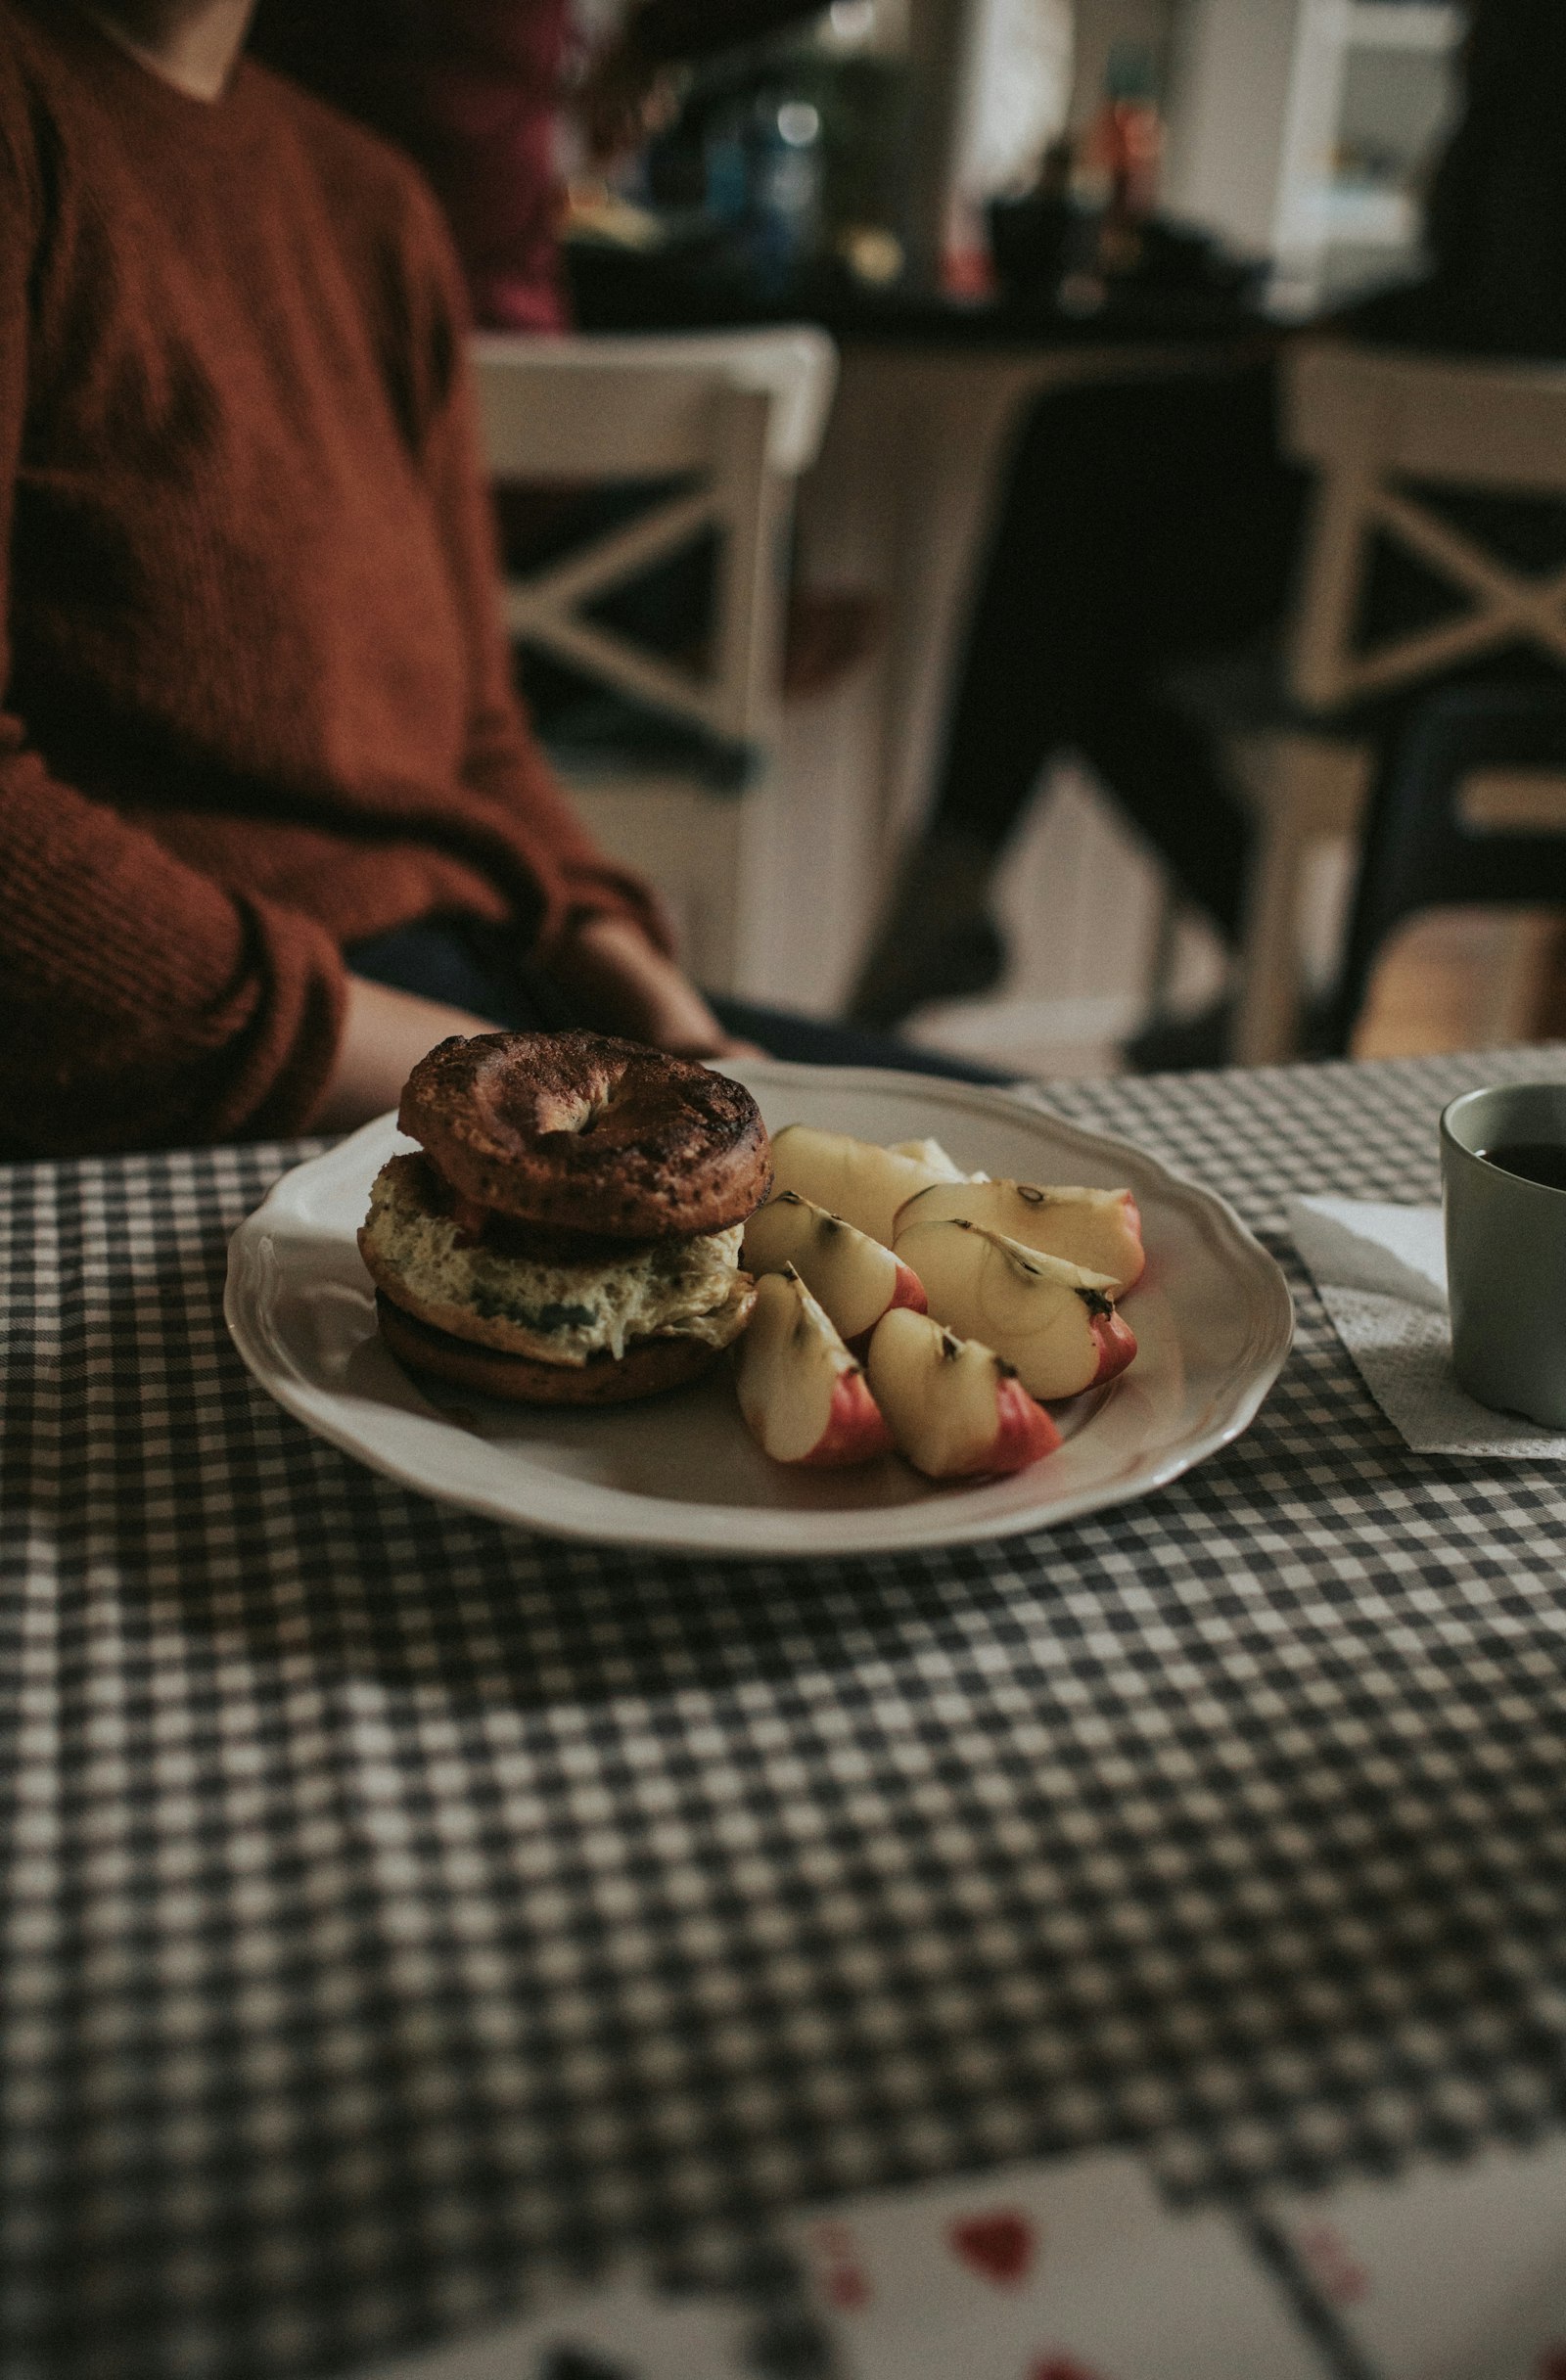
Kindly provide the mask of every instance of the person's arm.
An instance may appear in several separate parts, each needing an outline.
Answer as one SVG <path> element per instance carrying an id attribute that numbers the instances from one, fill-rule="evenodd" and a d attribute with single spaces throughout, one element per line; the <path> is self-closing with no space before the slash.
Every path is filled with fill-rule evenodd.
<path id="1" fill-rule="evenodd" d="M 0 1143 L 10 1152 L 60 1155 L 349 1126 L 393 1105 L 410 1066 L 434 1041 L 483 1021 L 347 979 L 335 941 L 316 922 L 280 904 L 242 898 L 166 850 L 153 836 L 61 778 L 33 746 L 11 695 L 10 622 L 30 592 L 12 582 L 10 560 L 32 336 L 29 285 L 46 243 L 47 208 L 2 27 L 0 34 Z"/>
<path id="2" fill-rule="evenodd" d="M 601 916 L 585 920 L 559 952 L 558 978 L 604 1025 L 682 1056 L 751 1055 L 750 1046 L 714 1032 L 714 1019 L 685 978 L 623 918 Z M 313 1128 L 326 1132 L 346 1131 L 397 1106 L 406 1077 L 419 1059 L 440 1039 L 497 1030 L 493 1023 L 350 975 L 333 1070 L 311 1121 Z"/>
<path id="3" fill-rule="evenodd" d="M 330 1069 L 343 994 L 341 966 L 329 938 L 310 923 L 260 903 L 244 903 L 162 849 L 155 839 L 52 773 L 10 703 L 10 625 L 24 591 L 11 585 L 10 561 L 32 337 L 29 288 L 46 241 L 46 204 L 19 70 L 0 47 L 0 1144 L 52 1154 L 295 1129 L 306 1120 Z"/>
<path id="4" fill-rule="evenodd" d="M 491 1022 L 351 975 L 346 976 L 343 1017 L 331 1072 L 311 1119 L 312 1127 L 323 1132 L 345 1132 L 396 1107 L 406 1078 L 419 1060 L 441 1039 L 497 1030 Z"/>
<path id="5" fill-rule="evenodd" d="M 604 1029 L 620 1032 L 682 1057 L 702 1059 L 761 1054 L 754 1044 L 731 1036 L 684 973 L 625 917 L 610 915 L 583 916 L 557 949 L 553 971 L 560 983 Z"/>

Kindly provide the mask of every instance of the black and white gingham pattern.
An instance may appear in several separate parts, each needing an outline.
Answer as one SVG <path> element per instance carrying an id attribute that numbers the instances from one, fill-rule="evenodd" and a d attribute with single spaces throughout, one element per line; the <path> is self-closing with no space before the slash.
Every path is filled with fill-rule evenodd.
<path id="1" fill-rule="evenodd" d="M 842 2192 L 1095 2142 L 1143 2143 L 1176 2193 L 1223 2195 L 1547 2127 L 1566 2102 L 1566 1473 L 1410 1455 L 1372 1406 L 1277 1229 L 1285 1190 L 1431 1197 L 1442 1100 L 1486 1077 L 1566 1074 L 1554 1053 L 1059 1088 L 1062 1112 L 1136 1139 L 1228 1195 L 1293 1268 L 1300 1346 L 1249 1437 L 1164 1494 L 1054 1534 L 893 1561 L 734 1566 L 549 1544 L 435 1507 L 313 1441 L 247 1381 L 219 1320 L 225 1237 L 295 1151 L 270 1149 L 12 1170 L 3 1189 L 5 1880 L 0 1911 L 0 2164 L 6 2380 L 299 2374 L 339 2369 L 478 2320 L 622 2249 L 690 2274 L 733 2271 L 780 2209 Z"/>

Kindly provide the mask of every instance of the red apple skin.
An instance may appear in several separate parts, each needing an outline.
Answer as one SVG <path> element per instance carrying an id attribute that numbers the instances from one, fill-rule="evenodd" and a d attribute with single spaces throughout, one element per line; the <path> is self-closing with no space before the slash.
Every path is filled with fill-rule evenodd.
<path id="1" fill-rule="evenodd" d="M 901 1259 L 897 1259 L 894 1293 L 885 1311 L 899 1307 L 908 1308 L 917 1313 L 928 1312 L 928 1302 L 923 1286 L 915 1272 Z"/>
<path id="2" fill-rule="evenodd" d="M 1002 1476 L 1021 1471 L 1058 1448 L 1062 1437 L 1051 1415 L 1026 1392 L 1016 1377 L 1004 1377 L 998 1382 L 996 1403 L 997 1437 L 983 1476 Z"/>
<path id="3" fill-rule="evenodd" d="M 1137 1351 L 1137 1343 L 1132 1332 L 1117 1311 L 1092 1315 L 1090 1329 L 1099 1346 L 1099 1365 L 1090 1386 L 1099 1386 L 1115 1378 L 1130 1364 Z"/>
<path id="4" fill-rule="evenodd" d="M 862 1362 L 875 1329 L 886 1313 L 902 1306 L 918 1313 L 927 1313 L 928 1303 L 923 1286 L 915 1272 L 900 1259 L 896 1259 L 893 1294 L 887 1305 L 868 1327 L 846 1341 L 849 1350 Z"/>
<path id="5" fill-rule="evenodd" d="M 834 1388 L 825 1430 L 813 1448 L 801 1459 L 804 1466 L 828 1468 L 847 1467 L 866 1462 L 893 1450 L 892 1434 L 872 1396 L 862 1370 L 841 1372 Z"/>

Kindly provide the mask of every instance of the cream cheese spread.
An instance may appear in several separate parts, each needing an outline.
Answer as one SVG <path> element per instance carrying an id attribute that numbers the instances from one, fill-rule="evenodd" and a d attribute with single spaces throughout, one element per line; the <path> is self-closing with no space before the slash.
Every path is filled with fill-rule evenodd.
<path id="1" fill-rule="evenodd" d="M 536 1358 L 578 1366 L 602 1352 L 619 1359 L 632 1339 L 678 1335 L 721 1348 L 737 1336 L 749 1312 L 752 1284 L 737 1266 L 745 1227 L 738 1223 L 718 1233 L 636 1243 L 622 1249 L 608 1240 L 570 1261 L 538 1261 L 478 1242 L 470 1245 L 453 1217 L 438 1211 L 425 1159 L 406 1155 L 392 1159 L 374 1182 L 365 1234 L 377 1259 L 405 1289 L 409 1302 L 433 1323 Z"/>

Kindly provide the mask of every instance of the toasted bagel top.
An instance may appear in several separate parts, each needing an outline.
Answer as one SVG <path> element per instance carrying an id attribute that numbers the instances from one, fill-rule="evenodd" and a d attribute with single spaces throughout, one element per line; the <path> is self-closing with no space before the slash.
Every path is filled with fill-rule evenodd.
<path id="1" fill-rule="evenodd" d="M 444 1040 L 418 1062 L 404 1088 L 397 1121 L 458 1193 L 522 1221 L 628 1239 L 717 1231 L 748 1216 L 768 1193 L 771 1173 L 767 1133 L 752 1095 L 730 1077 L 630 1041 L 583 1031 L 496 1033 Z"/>

